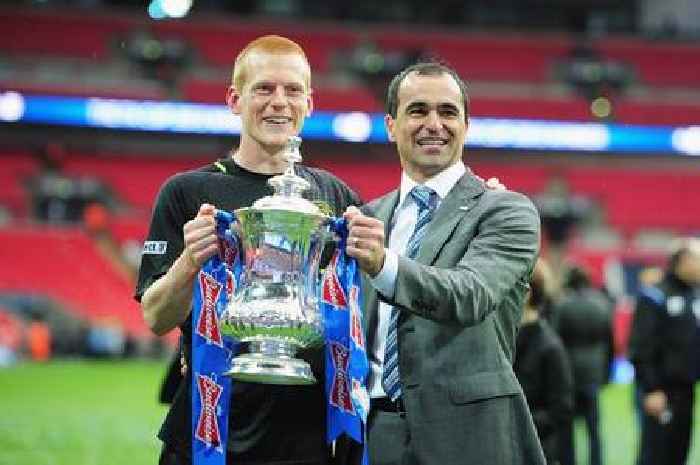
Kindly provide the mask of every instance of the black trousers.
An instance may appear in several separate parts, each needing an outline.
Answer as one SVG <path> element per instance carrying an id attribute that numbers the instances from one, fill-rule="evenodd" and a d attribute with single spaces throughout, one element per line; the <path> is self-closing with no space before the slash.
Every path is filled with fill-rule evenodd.
<path id="1" fill-rule="evenodd" d="M 171 445 L 164 443 L 159 458 L 158 465 L 192 465 L 192 457 L 189 450 L 183 450 L 176 448 Z M 231 456 L 231 454 L 227 454 L 226 463 L 231 463 L 235 465 L 273 465 L 282 463 L 278 461 L 272 462 L 263 460 L 249 461 L 242 461 Z M 283 461 L 287 465 L 345 465 L 349 463 L 345 457 L 342 462 L 337 462 L 332 459 L 328 463 L 324 460 L 323 462 L 315 461 Z M 358 458 L 356 464 L 361 464 L 361 449 Z"/>
<path id="2" fill-rule="evenodd" d="M 163 444 L 163 445 L 159 459 L 158 465 L 191 465 L 192 461 L 191 457 L 186 454 L 177 451 L 173 448 L 168 446 L 167 444 Z"/>
<path id="3" fill-rule="evenodd" d="M 597 385 L 586 385 L 577 389 L 575 395 L 575 414 L 573 419 L 566 426 L 561 433 L 560 456 L 560 460 L 563 465 L 574 465 L 576 461 L 575 458 L 575 448 L 579 446 L 575 444 L 574 438 L 575 434 L 574 422 L 576 418 L 582 417 L 585 422 L 588 437 L 589 461 L 590 465 L 602 465 L 602 449 L 599 425 L 600 421 L 599 394 L 601 388 Z"/>
<path id="4" fill-rule="evenodd" d="M 367 423 L 369 461 L 371 465 L 419 465 L 411 447 L 411 439 L 404 414 L 389 408 L 378 408 L 373 399 L 373 406 L 370 410 Z M 362 461 L 363 446 L 356 443 L 343 435 L 336 441 L 336 454 L 334 465 L 360 465 Z"/>
<path id="5" fill-rule="evenodd" d="M 685 465 L 690 446 L 694 397 L 694 389 L 692 385 L 663 389 L 668 398 L 671 415 L 670 421 L 664 424 L 654 417 L 644 414 L 642 419 L 641 438 L 638 465 Z"/>

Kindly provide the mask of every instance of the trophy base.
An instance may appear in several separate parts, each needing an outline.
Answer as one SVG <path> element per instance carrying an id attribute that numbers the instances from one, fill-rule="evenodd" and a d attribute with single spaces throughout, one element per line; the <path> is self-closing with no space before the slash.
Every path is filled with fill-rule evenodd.
<path id="1" fill-rule="evenodd" d="M 257 354 L 244 354 L 233 359 L 230 370 L 224 374 L 240 381 L 265 384 L 286 385 L 310 385 L 316 382 L 309 364 L 303 360 L 291 358 L 273 357 Z"/>
<path id="2" fill-rule="evenodd" d="M 293 357 L 296 351 L 295 345 L 287 341 L 273 340 L 252 340 L 250 344 L 249 353 L 240 354 L 232 360 L 230 369 L 224 374 L 240 381 L 265 384 L 286 385 L 310 385 L 316 382 L 310 366 L 306 361 Z"/>

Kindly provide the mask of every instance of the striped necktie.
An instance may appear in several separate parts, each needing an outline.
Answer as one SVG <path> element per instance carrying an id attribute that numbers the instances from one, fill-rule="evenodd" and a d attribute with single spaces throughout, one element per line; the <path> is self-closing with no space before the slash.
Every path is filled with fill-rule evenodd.
<path id="1" fill-rule="evenodd" d="M 397 332 L 400 313 L 398 309 L 394 307 L 391 312 L 385 348 L 382 382 L 383 389 L 393 402 L 401 396 L 401 387 L 399 374 L 398 351 L 398 336 Z M 418 206 L 418 212 L 416 225 L 407 245 L 404 255 L 410 258 L 416 258 L 420 243 L 432 218 L 438 199 L 436 192 L 430 188 L 422 185 L 417 185 L 409 193 Z"/>

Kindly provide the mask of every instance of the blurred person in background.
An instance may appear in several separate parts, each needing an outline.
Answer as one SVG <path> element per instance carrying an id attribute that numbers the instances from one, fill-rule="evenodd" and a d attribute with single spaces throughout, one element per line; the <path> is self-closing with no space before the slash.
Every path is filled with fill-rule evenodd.
<path id="1" fill-rule="evenodd" d="M 684 465 L 690 448 L 694 400 L 694 385 L 700 377 L 700 239 L 688 239 L 683 241 L 670 256 L 668 267 L 661 282 L 654 286 L 644 287 L 637 302 L 631 330 L 629 352 L 636 374 L 636 382 L 640 390 L 643 413 L 638 465 Z"/>
<path id="2" fill-rule="evenodd" d="M 613 359 L 612 305 L 609 299 L 599 290 L 592 286 L 587 271 L 581 267 L 573 266 L 566 275 L 562 297 L 553 308 L 552 321 L 564 344 L 573 370 L 575 395 L 575 418 L 583 416 L 588 434 L 589 452 L 589 464 L 594 465 L 603 464 L 600 428 L 600 415 L 599 400 L 601 388 L 608 382 Z M 574 464 L 575 458 L 573 424 L 564 437 L 563 456 L 563 463 Z"/>
<path id="3" fill-rule="evenodd" d="M 230 211 L 249 206 L 256 200 L 273 192 L 267 181 L 274 175 L 282 174 L 287 166 L 285 147 L 289 137 L 298 134 L 313 105 L 310 84 L 310 66 L 303 50 L 294 42 L 278 36 L 264 36 L 248 44 L 236 58 L 231 84 L 226 95 L 226 101 L 232 112 L 241 118 L 240 144 L 231 154 L 199 170 L 175 175 L 163 185 L 157 198 L 140 268 L 136 297 L 141 303 L 145 320 L 154 333 L 162 335 L 177 327 L 181 328 L 185 367 L 191 366 L 191 304 L 194 280 L 203 264 L 218 251 L 214 214 L 216 207 Z M 299 356 L 309 361 L 319 382 L 311 386 L 281 386 L 233 382 L 227 446 L 227 462 L 237 464 L 278 464 L 315 465 L 326 463 L 331 459 L 325 436 L 325 411 L 323 351 L 302 351 Z M 160 465 L 184 465 L 192 463 L 191 400 L 191 373 L 187 372 L 179 386 L 159 435 L 164 444 L 160 459 Z M 350 205 L 359 205 L 360 199 L 343 182 L 322 170 L 295 165 L 296 172 L 312 184 L 305 196 L 311 200 L 324 202 L 337 217 Z"/>
<path id="4" fill-rule="evenodd" d="M 571 192 L 566 178 L 562 176 L 555 176 L 548 181 L 544 191 L 533 197 L 533 201 L 537 208 L 541 219 L 544 243 L 547 247 L 547 256 L 553 269 L 561 269 L 567 242 L 576 228 L 592 213 L 592 205 L 589 199 Z"/>
<path id="5" fill-rule="evenodd" d="M 663 281 L 665 273 L 664 269 L 662 267 L 654 266 L 648 266 L 639 271 L 637 278 L 639 289 L 642 289 L 656 286 Z M 643 405 L 642 394 L 639 383 L 634 383 L 633 400 L 638 430 L 641 432 L 643 427 L 644 410 Z M 637 465 L 639 465 L 641 460 L 639 456 L 637 460 Z M 641 292 L 637 292 L 638 296 Z"/>
<path id="6" fill-rule="evenodd" d="M 14 316 L 8 311 L 0 305 L 0 368 L 14 364 L 17 360 L 21 350 L 25 335 L 24 334 L 25 331 L 23 322 Z"/>
<path id="7" fill-rule="evenodd" d="M 39 172 L 25 180 L 25 184 L 31 199 L 34 219 L 50 223 L 63 223 L 78 222 L 82 220 L 86 209 L 92 204 L 99 204 L 110 210 L 116 209 L 118 202 L 113 193 L 106 184 L 94 176 L 78 175 L 65 171 L 63 166 L 68 153 L 65 147 L 59 143 L 51 142 L 40 150 L 35 155 L 39 165 Z"/>
<path id="8" fill-rule="evenodd" d="M 26 334 L 28 353 L 31 359 L 35 361 L 42 362 L 48 361 L 51 357 L 52 349 L 51 345 L 52 337 L 51 330 L 48 324 L 40 314 L 35 314 L 28 325 Z"/>
<path id="9" fill-rule="evenodd" d="M 550 288 L 552 279 L 551 271 L 544 259 L 539 259 L 535 267 L 530 283 L 530 289 L 524 308 L 522 322 L 517 336 L 514 369 L 516 375 L 523 388 L 547 461 L 549 465 L 566 463 L 561 460 L 562 435 L 570 430 L 574 404 L 574 393 L 572 369 L 561 339 L 545 319 L 541 318 L 541 310 L 546 307 L 551 296 Z"/>

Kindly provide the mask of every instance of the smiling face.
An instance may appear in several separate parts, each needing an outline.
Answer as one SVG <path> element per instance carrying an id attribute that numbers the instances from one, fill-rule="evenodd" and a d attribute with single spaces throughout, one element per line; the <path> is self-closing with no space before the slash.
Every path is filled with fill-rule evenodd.
<path id="1" fill-rule="evenodd" d="M 262 149 L 271 154 L 283 149 L 289 137 L 300 133 L 305 118 L 312 111 L 312 103 L 309 85 L 310 70 L 307 61 L 300 55 L 292 53 L 279 54 L 256 51 L 250 53 L 245 59 L 245 80 L 230 87 L 227 96 L 227 101 L 234 114 L 240 115 L 242 127 L 240 150 Z"/>
<path id="2" fill-rule="evenodd" d="M 462 156 L 467 127 L 463 97 L 458 84 L 450 74 L 446 73 L 431 75 L 422 75 L 414 72 L 407 75 L 398 89 L 398 104 L 395 118 L 390 115 L 385 116 L 385 120 L 390 140 L 396 143 L 403 169 L 415 182 L 423 182 L 457 162 Z"/>

